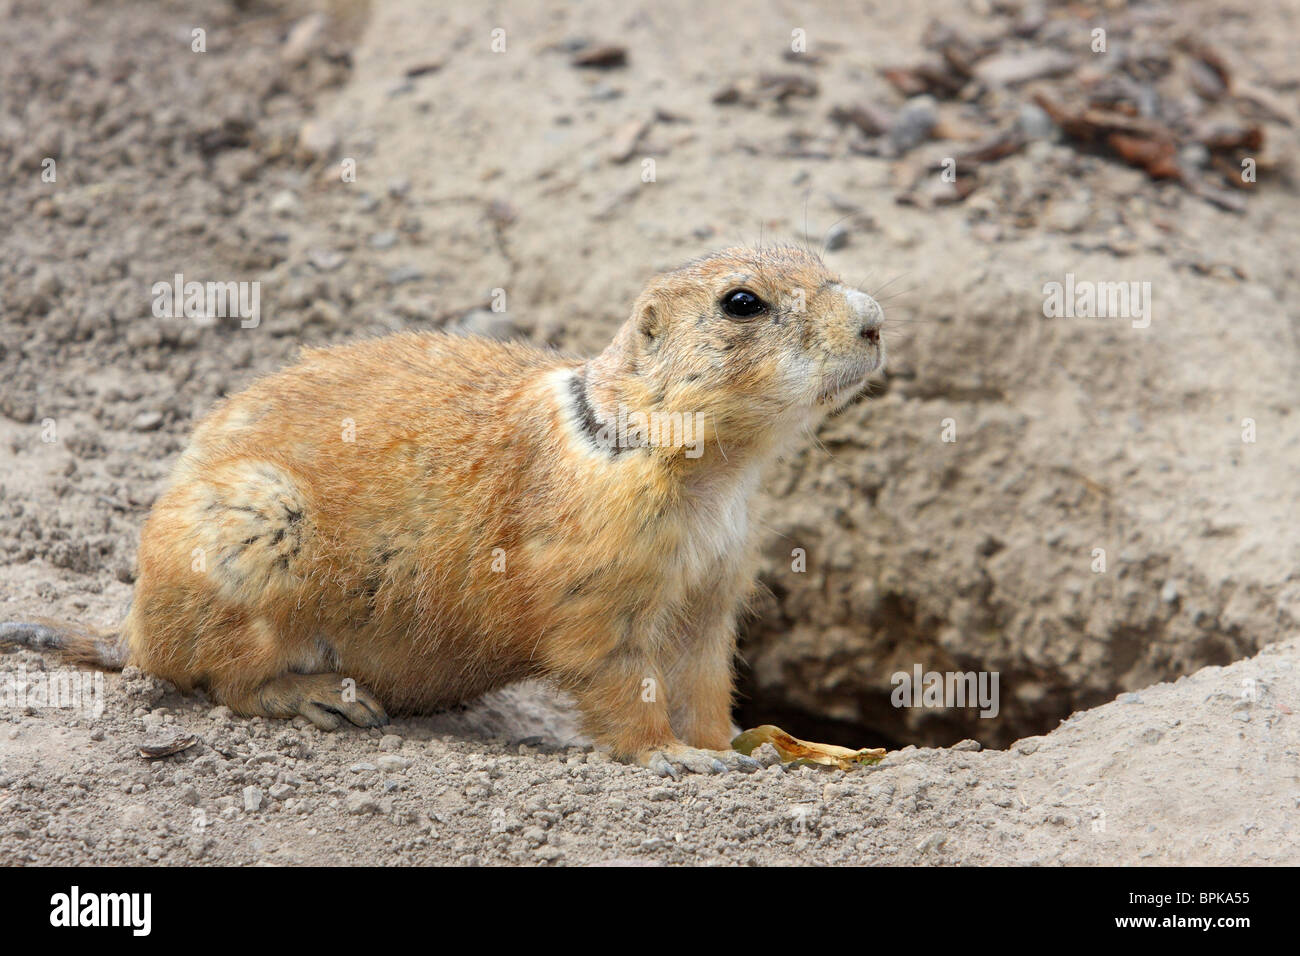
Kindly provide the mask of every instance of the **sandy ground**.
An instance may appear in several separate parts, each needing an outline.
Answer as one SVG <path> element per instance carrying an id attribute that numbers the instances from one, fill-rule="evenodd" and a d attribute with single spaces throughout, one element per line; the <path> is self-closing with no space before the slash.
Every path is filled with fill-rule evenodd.
<path id="1" fill-rule="evenodd" d="M 1035 123 L 1026 87 L 937 102 L 938 130 L 918 146 L 905 141 L 904 99 L 877 71 L 933 55 L 934 23 L 995 37 L 1004 50 L 1065 43 L 1077 23 L 1105 22 L 1169 102 L 1210 81 L 1161 47 L 1188 19 L 1211 24 L 1235 71 L 1269 94 L 1240 115 L 1264 125 L 1273 157 L 1294 154 L 1300 78 L 1287 54 L 1297 15 L 1288 4 L 1101 4 L 1092 16 L 1080 6 L 949 2 L 817 8 L 795 18 L 772 2 L 744 19 L 717 5 L 528 4 L 489 10 L 389 1 L 308 5 L 94 5 L 54 0 L 2 3 L 0 155 L 0 373 L 0 618 L 52 615 L 111 627 L 129 601 L 138 528 L 191 425 L 215 400 L 291 360 L 298 348 L 408 328 L 458 328 L 590 353 L 602 346 L 648 275 L 725 243 L 810 237 L 848 278 L 881 295 L 891 318 L 892 369 L 877 398 L 823 428 L 816 446 L 781 467 L 765 490 L 766 596 L 745 630 L 742 719 L 855 746 L 925 744 L 853 773 L 797 769 L 667 781 L 608 761 L 585 745 L 565 704 L 540 687 L 513 688 L 459 712 L 330 735 L 290 722 L 247 721 L 132 672 L 104 679 L 101 711 L 40 706 L 52 661 L 24 652 L 1 656 L 0 860 L 46 863 L 1225 863 L 1297 863 L 1300 586 L 1297 286 L 1299 199 L 1286 166 L 1274 165 L 1236 213 L 1050 134 L 978 173 L 978 188 L 963 203 L 913 187 L 929 164 L 1000 129 Z M 1152 281 L 1163 311 L 1144 337 L 1122 324 L 1042 322 L 1042 282 L 1066 275 Z M 260 281 L 260 326 L 152 319 L 149 288 L 179 271 L 191 279 Z M 1000 716 L 889 706 L 889 674 L 913 667 L 1001 672 Z M 898 131 L 869 137 L 829 113 L 854 102 L 889 110 Z M 599 42 L 627 46 L 626 66 L 580 69 L 570 59 Z M 145 761 L 139 746 L 183 732 L 199 739 L 183 753 Z M 783 58 L 793 25 L 806 31 L 815 60 Z M 1109 550 L 1112 572 L 1089 571 L 1095 547 Z M 509 292 L 506 314 L 486 310 L 496 288 Z M 356 182 L 340 182 L 339 157 L 356 160 Z M 790 572 L 793 547 L 808 550 L 808 571 Z M 1241 443 L 1242 419 L 1259 423 L 1259 442 Z M 495 27 L 506 29 L 506 53 L 488 50 Z M 57 159 L 57 182 L 40 180 L 43 159 Z M 206 53 L 192 51 L 194 26 L 206 29 Z M 951 417 L 962 441 L 938 440 Z M 1220 97 L 1215 120 L 1238 117 Z"/>
<path id="2" fill-rule="evenodd" d="M 981 751 L 973 740 L 948 749 L 903 748 L 878 765 L 849 772 L 773 765 L 759 772 L 663 780 L 536 730 L 563 726 L 562 715 L 544 712 L 535 693 L 505 692 L 463 714 L 396 721 L 384 731 L 323 733 L 302 721 L 233 720 L 228 710 L 180 698 L 136 671 L 108 680 L 101 717 L 68 712 L 12 716 L 0 733 L 4 753 L 0 844 L 14 863 L 420 864 L 1146 864 L 1295 865 L 1300 859 L 1294 834 L 1300 806 L 1300 728 L 1291 705 L 1300 693 L 1300 641 L 1271 646 L 1255 658 L 1151 687 L 1071 718 L 1050 734 L 1021 740 L 1005 751 Z M 144 740 L 168 740 L 178 733 L 202 738 L 179 755 L 146 762 L 137 749 Z"/>

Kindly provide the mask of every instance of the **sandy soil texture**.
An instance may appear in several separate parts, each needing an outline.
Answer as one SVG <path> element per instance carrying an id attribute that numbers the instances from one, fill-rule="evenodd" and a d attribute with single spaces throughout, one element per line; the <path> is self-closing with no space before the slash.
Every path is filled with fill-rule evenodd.
<path id="1" fill-rule="evenodd" d="M 39 705 L 58 663 L 25 651 L 0 655 L 0 860 L 45 863 L 1293 863 L 1300 801 L 1300 587 L 1297 261 L 1300 200 L 1290 162 L 1300 137 L 1300 72 L 1291 53 L 1300 17 L 1292 4 L 950 0 L 790 10 L 681 2 L 469 5 L 373 2 L 97 5 L 73 0 L 9 0 L 0 54 L 0 620 L 48 616 L 113 626 L 129 601 L 138 530 L 193 422 L 219 398 L 292 360 L 299 348 L 413 328 L 447 328 L 591 353 L 603 346 L 648 276 L 724 244 L 806 240 L 887 307 L 891 367 L 876 396 L 830 423 L 764 485 L 765 593 L 744 631 L 742 725 L 774 722 L 805 738 L 902 748 L 877 767 L 835 772 L 769 766 L 758 774 L 664 780 L 611 762 L 587 747 L 565 702 L 540 685 L 511 688 L 460 711 L 329 735 L 297 722 L 245 720 L 133 671 L 106 677 L 92 710 Z M 151 287 L 180 273 L 193 280 L 259 282 L 259 321 L 155 319 Z M 890 706 L 891 675 L 922 669 L 999 673 L 1000 713 Z M 1067 279 L 1150 283 L 1150 319 L 1047 317 L 1044 286 Z M 139 747 L 181 736 L 197 740 L 182 752 L 149 761 Z M 1243 158 L 1258 163 L 1258 184 L 1236 189 Z M 1095 27 L 1107 29 L 1107 52 L 1091 51 Z"/>

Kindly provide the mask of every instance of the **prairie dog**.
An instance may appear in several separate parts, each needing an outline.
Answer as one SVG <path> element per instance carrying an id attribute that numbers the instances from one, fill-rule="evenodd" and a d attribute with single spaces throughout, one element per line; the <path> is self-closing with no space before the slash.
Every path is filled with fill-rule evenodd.
<path id="1" fill-rule="evenodd" d="M 588 362 L 520 344 L 434 333 L 406 333 L 305 353 L 300 361 L 222 402 L 199 424 L 143 528 L 133 603 L 120 631 L 127 661 L 188 691 L 200 686 L 240 715 L 307 719 L 328 730 L 347 720 L 362 727 L 468 700 L 519 678 L 547 677 L 574 696 L 593 738 L 617 757 L 669 774 L 736 768 L 746 759 L 729 750 L 736 623 L 755 579 L 756 549 L 748 511 L 766 465 L 825 417 L 853 400 L 883 365 L 882 311 L 872 297 L 843 285 L 816 256 L 798 248 L 729 249 L 651 279 L 608 348 Z M 32 625 L 6 624 L 0 638 L 53 645 L 60 641 Z M 113 655 L 81 638 L 82 657 L 108 665 Z"/>

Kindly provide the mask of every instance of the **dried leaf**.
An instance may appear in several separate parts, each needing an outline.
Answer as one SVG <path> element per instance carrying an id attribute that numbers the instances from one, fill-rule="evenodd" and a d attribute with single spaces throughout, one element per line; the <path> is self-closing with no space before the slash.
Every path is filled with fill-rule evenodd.
<path id="1" fill-rule="evenodd" d="M 583 50 L 572 58 L 571 65 L 578 68 L 610 69 L 627 65 L 627 48 L 617 45 L 600 45 Z"/>
<path id="2" fill-rule="evenodd" d="M 892 118 L 883 110 L 868 104 L 847 106 L 834 106 L 830 112 L 830 120 L 840 124 L 854 126 L 867 136 L 876 136 L 886 134 L 892 124 Z"/>
<path id="3" fill-rule="evenodd" d="M 1166 139 L 1150 139 L 1117 132 L 1109 135 L 1107 142 L 1111 147 L 1125 162 L 1143 169 L 1154 179 L 1182 179 L 1182 173 L 1177 161 L 1177 150 L 1173 141 Z"/>
<path id="4" fill-rule="evenodd" d="M 994 55 L 983 60 L 974 67 L 974 76 L 985 83 L 997 86 L 1011 86 L 1030 81 L 1073 71 L 1076 65 L 1074 57 L 1061 51 L 1049 48 L 1041 48 L 1027 51 Z"/>
<path id="5" fill-rule="evenodd" d="M 193 747 L 200 739 L 194 734 L 179 734 L 166 740 L 147 740 L 140 745 L 139 750 L 140 756 L 147 759 L 157 759 L 173 755 Z"/>
<path id="6" fill-rule="evenodd" d="M 882 748 L 853 750 L 835 745 L 813 743 L 796 738 L 773 725 L 763 725 L 742 733 L 732 740 L 732 748 L 748 756 L 764 743 L 772 744 L 785 763 L 830 766 L 848 770 L 858 765 L 878 763 L 885 755 L 886 751 Z"/>

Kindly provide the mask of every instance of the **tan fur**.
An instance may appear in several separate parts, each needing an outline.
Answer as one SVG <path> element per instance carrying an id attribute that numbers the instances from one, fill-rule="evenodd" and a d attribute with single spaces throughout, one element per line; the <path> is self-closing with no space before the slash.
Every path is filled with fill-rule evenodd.
<path id="1" fill-rule="evenodd" d="M 301 362 L 228 399 L 201 422 L 143 529 L 134 602 L 124 626 L 132 663 L 188 689 L 202 686 L 242 715 L 305 716 L 326 727 L 346 718 L 362 725 L 463 701 L 519 678 L 549 677 L 574 695 L 595 738 L 620 757 L 645 761 L 658 751 L 729 748 L 735 624 L 753 580 L 755 557 L 746 511 L 766 464 L 826 412 L 850 399 L 883 361 L 875 302 L 841 288 L 816 257 L 795 249 L 729 250 L 652 280 L 609 348 L 588 364 L 524 345 L 412 332 L 336 348 L 307 350 Z M 590 406 L 603 424 L 616 420 L 618 408 L 699 413 L 705 422 L 703 453 L 690 459 L 681 447 L 631 447 L 611 455 L 584 435 L 569 387 L 573 374 L 585 375 Z M 724 316 L 719 300 L 733 288 L 747 288 L 772 304 L 769 312 L 747 321 Z"/>

